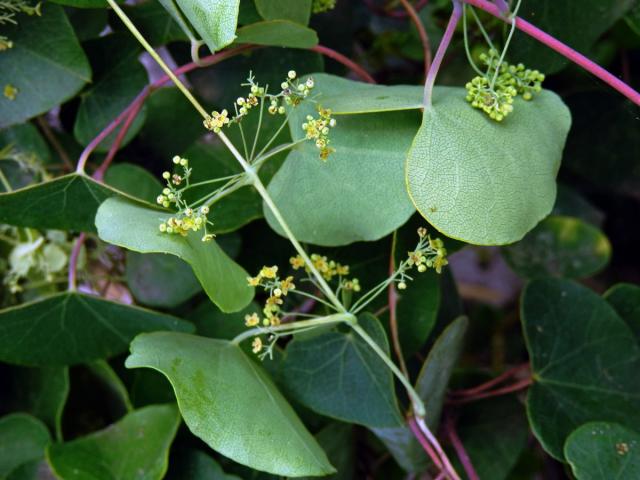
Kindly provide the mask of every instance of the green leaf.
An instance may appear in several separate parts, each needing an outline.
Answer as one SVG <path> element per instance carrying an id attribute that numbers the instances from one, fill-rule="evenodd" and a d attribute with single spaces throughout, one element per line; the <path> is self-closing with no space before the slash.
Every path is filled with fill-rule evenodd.
<path id="1" fill-rule="evenodd" d="M 174 255 L 189 263 L 208 296 L 222 310 L 227 312 L 240 310 L 250 302 L 255 291 L 247 285 L 247 273 L 224 253 L 216 241 L 202 242 L 200 232 L 193 232 L 187 237 L 162 233 L 158 230 L 158 225 L 169 218 L 170 214 L 135 205 L 129 202 L 117 199 L 108 199 L 99 208 L 95 220 L 99 235 L 102 240 L 142 253 L 166 253 Z"/>
<path id="2" fill-rule="evenodd" d="M 105 429 L 69 442 L 50 445 L 47 450 L 47 458 L 57 477 L 67 480 L 103 479 L 118 480 L 140 479 L 145 480 L 160 480 L 167 471 L 169 449 L 180 423 L 180 416 L 177 408 L 173 405 L 155 405 L 131 412 L 119 421 Z"/>
<path id="3" fill-rule="evenodd" d="M 563 445 L 568 435 L 577 427 L 586 422 L 596 420 L 619 422 L 636 429 L 640 428 L 640 412 L 637 407 L 640 397 L 640 349 L 633 334 L 606 301 L 588 289 L 570 281 L 550 278 L 531 281 L 525 289 L 521 303 L 521 314 L 527 347 L 531 359 L 534 382 L 528 393 L 527 408 L 532 430 L 547 452 L 556 458 L 563 460 Z"/>
<path id="4" fill-rule="evenodd" d="M 519 275 L 529 278 L 543 276 L 560 276 L 570 278 L 582 278 L 590 276 L 603 269 L 609 261 L 611 254 L 611 246 L 608 239 L 601 230 L 577 218 L 556 216 L 550 216 L 542 221 L 519 242 L 504 248 L 503 252 L 508 263 Z"/>
<path id="5" fill-rule="evenodd" d="M 122 407 L 123 413 L 129 412 L 133 410 L 133 407 L 126 387 L 111 366 L 104 360 L 98 360 L 85 365 L 88 369 L 106 388 L 116 401 L 109 404 L 117 403 L 116 407 Z"/>
<path id="6" fill-rule="evenodd" d="M 144 254 L 128 251 L 127 256 L 126 271 L 127 285 L 138 302 L 154 307 L 175 308 L 186 301 L 203 289 L 188 264 L 176 257 L 171 255 L 150 253 Z"/>
<path id="7" fill-rule="evenodd" d="M 285 358 L 282 368 L 284 385 L 296 400 L 318 413 L 351 423 L 355 423 L 374 428 L 394 427 L 402 425 L 402 417 L 399 411 L 391 371 L 365 341 L 353 331 L 342 333 L 335 331 L 329 331 L 307 338 L 295 338 L 287 345 Z M 358 321 L 364 330 L 388 353 L 389 347 L 385 333 L 377 318 L 370 314 L 359 315 Z"/>
<path id="8" fill-rule="evenodd" d="M 257 469 L 284 476 L 325 475 L 334 472 L 324 453 L 266 374 L 235 345 L 230 342 L 182 334 L 153 333 L 139 336 L 131 344 L 131 354 L 126 362 L 127 368 L 150 367 L 166 375 L 173 386 L 183 418 L 191 431 L 215 450 L 237 462 Z"/>
<path id="9" fill-rule="evenodd" d="M 235 43 L 242 43 L 305 49 L 311 48 L 317 45 L 319 41 L 315 31 L 302 25 L 286 20 L 269 20 L 256 23 L 242 27 L 237 30 L 237 37 Z"/>
<path id="10" fill-rule="evenodd" d="M 255 0 L 255 5 L 260 16 L 266 20 L 275 20 L 280 19 L 287 20 L 304 25 L 308 24 L 310 17 L 312 0 Z"/>
<path id="11" fill-rule="evenodd" d="M 555 181 L 571 119 L 569 111 L 556 94 L 545 90 L 530 102 L 515 100 L 513 113 L 502 122 L 495 122 L 466 102 L 464 88 L 443 88 L 440 94 L 435 96 L 433 106 L 425 109 L 422 125 L 409 152 L 406 164 L 406 178 L 408 191 L 418 211 L 436 228 L 447 236 L 474 244 L 487 245 L 507 244 L 519 240 L 552 210 L 555 201 L 556 187 Z"/>
<path id="12" fill-rule="evenodd" d="M 137 165 L 129 163 L 120 163 L 110 167 L 105 174 L 104 180 L 106 184 L 120 191 L 153 204 L 163 188 L 162 184 L 149 172 L 143 168 Z"/>
<path id="13" fill-rule="evenodd" d="M 178 6 L 196 31 L 206 43 L 213 54 L 234 41 L 240 0 L 176 0 Z M 172 0 L 163 0 L 163 6 L 167 7 L 164 3 Z"/>
<path id="14" fill-rule="evenodd" d="M 152 46 L 162 46 L 175 41 L 188 41 L 192 32 L 187 28 L 189 35 L 185 34 L 179 23 L 167 11 L 160 2 L 152 1 L 147 1 L 132 6 L 124 5 L 123 9 L 145 38 Z M 115 28 L 124 31 L 127 29 L 118 18 Z"/>
<path id="15" fill-rule="evenodd" d="M 317 99 L 325 108 L 330 108 L 333 114 L 339 115 L 384 112 L 419 109 L 423 108 L 423 87 L 411 85 L 397 85 L 391 86 L 370 84 L 322 73 L 312 75 L 317 84 L 322 85 L 322 90 L 315 88 L 321 93 Z M 446 93 L 447 89 L 435 87 L 436 97 L 441 91 Z"/>
<path id="16" fill-rule="evenodd" d="M 620 317 L 624 320 L 634 333 L 639 343 L 640 341 L 640 286 L 626 283 L 620 283 L 610 288 L 603 296 L 616 311 Z"/>
<path id="17" fill-rule="evenodd" d="M 123 33 L 109 35 L 85 42 L 85 47 L 93 62 L 94 82 L 89 89 L 82 93 L 80 106 L 77 113 L 74 128 L 74 136 L 81 145 L 86 146 L 137 97 L 141 90 L 147 86 L 148 78 L 146 70 L 138 60 L 140 49 L 136 41 L 129 35 Z M 140 110 L 123 141 L 123 145 L 133 138 L 143 125 L 146 111 Z M 118 128 L 98 145 L 97 151 L 107 151 L 117 136 Z"/>
<path id="18" fill-rule="evenodd" d="M 176 2 L 176 0 L 159 0 L 160 4 L 173 19 L 188 39 L 193 43 L 198 41 L 195 34 L 194 30 L 189 23 L 181 11 Z"/>
<path id="19" fill-rule="evenodd" d="M 35 156 L 36 163 L 41 164 L 46 164 L 51 162 L 51 153 L 46 142 L 36 127 L 31 123 L 23 123 L 0 131 L 0 149 L 10 145 L 20 152 Z"/>
<path id="20" fill-rule="evenodd" d="M 605 32 L 634 4 L 634 0 L 566 0 L 560 3 L 553 0 L 527 0 L 521 5 L 518 15 L 531 22 L 549 34 L 578 51 L 587 54 L 598 39 Z M 534 39 L 519 31 L 515 36 L 511 45 L 510 53 L 517 53 L 517 57 L 513 58 L 513 63 L 525 62 L 528 67 L 540 70 L 547 74 L 555 73 L 568 64 L 568 60 Z"/>
<path id="21" fill-rule="evenodd" d="M 47 367 L 37 368 L 15 367 L 11 368 L 11 378 L 8 389 L 12 394 L 10 405 L 12 409 L 28 413 L 42 420 L 55 434 L 58 439 L 62 438 L 61 422 L 63 410 L 69 393 L 69 373 L 67 367 Z"/>
<path id="22" fill-rule="evenodd" d="M 44 456 L 44 449 L 50 441 L 49 432 L 44 424 L 35 418 L 29 415 L 18 413 L 5 416 L 0 419 L 0 478 L 3 478 L 16 468 L 28 462 L 40 459 Z"/>
<path id="23" fill-rule="evenodd" d="M 508 478 L 516 478 L 512 471 L 527 444 L 528 432 L 528 427 L 524 409 L 518 400 L 504 396 L 465 405 L 458 414 L 456 422 L 456 430 L 480 479 L 501 480 Z M 463 471 L 462 465 L 456 471 Z M 450 458 L 454 459 L 455 455 L 451 454 Z"/>
<path id="24" fill-rule="evenodd" d="M 0 222 L 16 226 L 45 229 L 53 229 L 92 232 L 96 231 L 94 220 L 98 208 L 103 201 L 111 197 L 120 197 L 136 202 L 135 198 L 129 196 L 124 193 L 102 184 L 83 174 L 72 173 L 41 184 L 32 185 L 9 193 L 0 194 Z"/>
<path id="25" fill-rule="evenodd" d="M 577 480 L 597 480 L 626 479 L 630 480 L 640 478 L 640 433 L 615 423 L 599 422 L 592 422 L 583 425 L 574 431 L 567 440 L 564 450 L 567 459 Z"/>
<path id="26" fill-rule="evenodd" d="M 14 46 L 0 54 L 0 86 L 12 85 L 19 90 L 14 101 L 0 96 L 0 128 L 21 122 L 47 111 L 74 96 L 91 78 L 91 70 L 86 57 L 62 8 L 48 3 L 42 6 L 42 16 L 20 16 L 19 26 L 3 26 L 2 34 L 9 37 Z"/>
<path id="27" fill-rule="evenodd" d="M 201 451 L 192 449 L 185 452 L 172 459 L 171 467 L 166 480 L 182 480 L 186 479 L 193 480 L 241 480 L 240 477 L 226 474 L 219 464 L 213 458 Z"/>
<path id="28" fill-rule="evenodd" d="M 438 425 L 446 394 L 447 387 L 454 368 L 464 345 L 464 336 L 469 324 L 467 317 L 458 317 L 446 328 L 438 338 L 431 349 L 428 356 L 423 365 L 416 381 L 415 388 L 420 397 L 425 405 L 426 411 L 425 421 L 431 429 L 436 430 Z"/>
<path id="29" fill-rule="evenodd" d="M 124 352 L 132 338 L 140 332 L 164 330 L 193 331 L 193 326 L 189 323 L 167 315 L 136 307 L 117 303 L 84 294 L 66 292 L 15 307 L 8 308 L 0 311 L 0 360 L 9 363 L 34 366 L 70 365 L 108 357 Z"/>
<path id="30" fill-rule="evenodd" d="M 331 146 L 337 150 L 324 163 L 319 157 L 318 149 L 310 142 L 305 142 L 291 152 L 268 186 L 268 191 L 298 240 L 318 245 L 337 246 L 364 240 L 371 241 L 382 238 L 406 222 L 414 211 L 406 192 L 403 171 L 403 163 L 418 124 L 417 112 L 394 112 L 383 114 L 374 114 L 340 117 L 331 133 Z M 307 114 L 317 114 L 312 106 L 304 105 L 293 111 L 290 122 L 293 140 L 297 141 L 305 136 L 301 126 Z M 265 205 L 265 217 L 276 232 L 283 234 L 281 228 Z M 324 82 L 320 77 L 316 82 L 318 92 L 322 94 L 333 81 L 330 77 Z"/>
<path id="31" fill-rule="evenodd" d="M 318 432 L 315 436 L 319 444 L 325 451 L 330 461 L 338 471 L 334 474 L 323 478 L 327 480 L 353 480 L 355 472 L 355 442 L 353 426 L 348 424 L 332 422 Z M 303 477 L 307 480 L 313 480 L 315 477 Z"/>

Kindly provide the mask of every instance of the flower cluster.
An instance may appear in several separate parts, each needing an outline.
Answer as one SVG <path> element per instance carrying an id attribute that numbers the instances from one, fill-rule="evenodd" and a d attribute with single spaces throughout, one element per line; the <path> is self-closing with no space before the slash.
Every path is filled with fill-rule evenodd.
<path id="1" fill-rule="evenodd" d="M 531 100 L 534 94 L 540 92 L 545 76 L 537 70 L 526 69 L 523 64 L 511 65 L 505 61 L 500 62 L 500 56 L 496 49 L 491 49 L 488 54 L 481 54 L 480 58 L 487 68 L 487 73 L 483 76 L 476 76 L 466 84 L 467 94 L 466 100 L 475 108 L 481 109 L 494 120 L 501 121 L 513 110 L 513 101 L 517 95 L 521 95 L 524 100 Z"/>
<path id="2" fill-rule="evenodd" d="M 296 288 L 292 275 L 282 279 L 277 275 L 278 267 L 274 266 L 268 267 L 265 265 L 255 277 L 248 277 L 248 282 L 249 286 L 257 287 L 260 286 L 269 294 L 263 309 L 264 317 L 261 321 L 257 313 L 245 316 L 245 324 L 249 327 L 254 327 L 262 323 L 263 326 L 275 326 L 280 325 L 280 307 L 283 303 L 283 297 L 286 297 L 288 293 Z"/>
<path id="3" fill-rule="evenodd" d="M 212 112 L 211 116 L 207 117 L 203 122 L 203 124 L 207 130 L 215 131 L 215 133 L 219 133 L 223 127 L 229 124 L 230 120 L 228 117 L 228 111 L 223 108 L 222 112 L 214 111 Z"/>
<path id="4" fill-rule="evenodd" d="M 327 281 L 331 280 L 336 276 L 345 276 L 349 274 L 349 265 L 343 265 L 332 260 L 328 260 L 328 258 L 319 254 L 311 254 L 310 258 L 313 265 Z M 290 258 L 290 263 L 294 270 L 298 270 L 304 268 L 307 273 L 310 273 L 310 269 L 305 263 L 304 259 L 299 255 Z"/>
<path id="5" fill-rule="evenodd" d="M 336 151 L 328 145 L 330 142 L 329 137 L 330 129 L 336 126 L 336 120 L 331 118 L 332 110 L 318 107 L 318 118 L 308 115 L 305 123 L 303 123 L 302 127 L 306 134 L 306 138 L 315 141 L 315 145 L 320 151 L 320 157 L 324 162 L 332 152 Z"/>
<path id="6" fill-rule="evenodd" d="M 427 230 L 422 226 L 417 232 L 419 237 L 418 243 L 413 251 L 409 251 L 405 260 L 400 265 L 397 272 L 396 279 L 398 289 L 403 290 L 407 288 L 406 280 L 413 280 L 405 273 L 414 267 L 421 273 L 432 267 L 437 273 L 441 273 L 443 267 L 447 265 L 448 261 L 446 257 L 447 252 L 441 239 L 437 238 L 433 239 L 427 234 Z"/>
<path id="7" fill-rule="evenodd" d="M 184 184 L 188 185 L 192 170 L 189 166 L 188 160 L 179 156 L 174 156 L 173 163 L 177 166 L 182 167 L 182 173 L 172 173 L 168 171 L 163 172 L 162 176 L 166 181 L 166 186 L 156 200 L 156 202 L 166 208 L 170 207 L 173 203 L 178 209 L 178 212 L 172 217 L 160 223 L 159 228 L 160 232 L 171 234 L 178 234 L 184 237 L 191 231 L 205 230 L 202 239 L 203 242 L 211 241 L 216 235 L 207 232 L 207 225 L 213 223 L 208 220 L 209 207 L 205 205 L 193 209 L 182 197 L 183 188 L 180 186 Z"/>
<path id="8" fill-rule="evenodd" d="M 334 9 L 336 4 L 336 0 L 313 0 L 312 5 L 312 11 L 314 14 L 321 13 Z"/>

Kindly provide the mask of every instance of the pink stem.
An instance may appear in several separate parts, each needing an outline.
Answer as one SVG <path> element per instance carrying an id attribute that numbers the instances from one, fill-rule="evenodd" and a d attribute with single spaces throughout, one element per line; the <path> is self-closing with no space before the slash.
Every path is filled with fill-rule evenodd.
<path id="1" fill-rule="evenodd" d="M 465 449 L 463 444 L 456 431 L 453 419 L 450 415 L 446 416 L 444 424 L 446 433 L 466 473 L 470 480 L 480 480 L 480 479 L 472 463 L 470 458 Z"/>
<path id="2" fill-rule="evenodd" d="M 137 116 L 143 105 L 143 100 L 133 105 L 128 116 L 111 146 L 105 159 L 98 169 L 94 172 L 93 177 L 96 181 L 101 182 L 103 181 L 105 172 L 111 163 L 120 147 L 129 129 Z"/>
<path id="3" fill-rule="evenodd" d="M 375 84 L 376 82 L 372 76 L 358 64 L 340 53 L 327 47 L 320 45 L 311 48 L 311 50 L 333 59 L 347 67 L 366 82 Z"/>
<path id="4" fill-rule="evenodd" d="M 472 388 L 450 392 L 452 396 L 471 396 L 487 390 L 503 382 L 521 371 L 529 368 L 529 363 L 524 363 L 508 370 L 493 379 Z"/>
<path id="5" fill-rule="evenodd" d="M 431 63 L 432 58 L 430 41 L 424 26 L 417 12 L 408 0 L 400 0 L 417 30 L 420 38 L 423 50 L 424 60 L 424 74 L 426 79 Z"/>
<path id="6" fill-rule="evenodd" d="M 75 291 L 77 288 L 77 266 L 79 257 L 81 250 L 86 238 L 86 233 L 81 233 L 76 239 L 71 252 L 69 260 L 68 279 L 68 291 Z"/>
<path id="7" fill-rule="evenodd" d="M 533 25 L 520 17 L 515 17 L 516 27 L 517 28 L 532 37 L 549 47 L 583 68 L 606 83 L 636 104 L 640 106 L 640 93 L 636 91 L 624 82 L 597 64 L 578 52 Z M 462 0 L 483 10 L 498 18 L 510 23 L 512 21 L 503 16 L 499 8 L 486 0 Z"/>
<path id="8" fill-rule="evenodd" d="M 442 470 L 443 469 L 441 460 L 433 449 L 431 445 L 423 435 L 414 418 L 412 416 L 408 422 L 410 428 L 415 437 L 429 456 L 438 469 Z"/>
<path id="9" fill-rule="evenodd" d="M 442 463 L 443 469 L 447 474 L 451 480 L 461 480 L 437 439 L 426 424 L 423 418 L 417 417 L 415 420 L 416 424 L 426 439 L 432 446 L 434 448 Z"/>
<path id="10" fill-rule="evenodd" d="M 426 78 L 424 92 L 424 103 L 425 107 L 431 106 L 433 89 L 436 77 L 440 68 L 442 61 L 451 41 L 458 23 L 462 14 L 462 8 L 459 0 L 453 0 L 453 10 L 444 34 L 441 41 Z"/>
<path id="11" fill-rule="evenodd" d="M 479 393 L 475 395 L 470 395 L 465 397 L 452 399 L 448 403 L 456 405 L 464 404 L 491 397 L 503 395 L 516 392 L 530 386 L 533 382 L 532 378 L 526 378 L 511 385 L 488 391 Z"/>

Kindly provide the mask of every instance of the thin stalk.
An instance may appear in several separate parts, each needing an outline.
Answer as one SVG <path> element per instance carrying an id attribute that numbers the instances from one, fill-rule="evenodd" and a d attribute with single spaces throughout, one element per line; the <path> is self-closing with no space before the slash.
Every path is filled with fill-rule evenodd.
<path id="1" fill-rule="evenodd" d="M 516 16 L 521 4 L 521 0 L 518 0 L 512 18 L 510 31 L 504 46 L 493 76 L 490 87 L 493 90 L 499 74 L 500 68 L 503 62 L 514 34 L 516 27 L 517 22 L 516 20 Z"/>
<path id="2" fill-rule="evenodd" d="M 482 23 L 482 22 L 475 11 L 471 6 L 470 8 L 471 12 L 478 27 L 482 34 L 490 49 L 495 49 L 495 47 L 488 33 L 485 29 Z"/>
<path id="3" fill-rule="evenodd" d="M 401 370 L 406 378 L 410 378 L 408 372 L 405 362 L 399 338 L 399 332 L 397 318 L 397 303 L 398 297 L 394 283 L 390 283 L 388 287 L 389 328 L 390 329 L 393 347 Z M 389 274 L 392 275 L 395 271 L 395 254 L 397 242 L 397 231 L 395 231 L 392 238 L 392 242 L 389 265 Z"/>
<path id="4" fill-rule="evenodd" d="M 236 345 L 249 338 L 267 332 L 285 332 L 287 333 L 302 329 L 306 329 L 310 327 L 317 327 L 322 325 L 326 325 L 340 323 L 346 323 L 351 324 L 356 321 L 354 316 L 349 313 L 340 313 L 322 317 L 307 320 L 303 320 L 272 327 L 257 327 L 241 333 L 231 340 L 232 343 Z"/>
<path id="5" fill-rule="evenodd" d="M 111 7 L 128 29 L 151 56 L 159 65 L 174 83 L 179 88 L 183 94 L 192 104 L 205 120 L 209 115 L 207 112 L 186 87 L 178 78 L 146 40 L 144 37 L 114 0 L 107 0 L 107 1 Z"/>
<path id="6" fill-rule="evenodd" d="M 204 205 L 211 207 L 215 203 L 223 198 L 236 191 L 243 187 L 250 185 L 250 182 L 244 180 L 239 180 L 228 188 L 224 189 L 216 195 L 206 201 Z"/>
<path id="7" fill-rule="evenodd" d="M 356 323 L 351 323 L 350 326 L 374 351 L 388 367 L 403 385 L 411 401 L 412 407 L 417 417 L 422 418 L 426 414 L 424 405 L 420 397 L 409 381 L 383 350 L 381 348 L 369 335 L 361 326 Z"/>
<path id="8" fill-rule="evenodd" d="M 322 45 L 317 45 L 311 48 L 311 50 L 333 59 L 342 64 L 351 70 L 363 80 L 366 82 L 374 84 L 376 83 L 375 79 L 363 68 L 352 60 L 336 51 Z"/>
<path id="9" fill-rule="evenodd" d="M 13 191 L 11 185 L 1 168 L 0 169 L 0 182 L 4 188 L 6 193 Z"/>
<path id="10" fill-rule="evenodd" d="M 425 82 L 423 103 L 426 108 L 430 108 L 432 103 L 432 97 L 433 89 L 438 72 L 445 54 L 450 44 L 455 31 L 455 29 L 462 15 L 462 9 L 460 0 L 453 0 L 453 11 L 433 61 L 430 68 Z"/>
<path id="11" fill-rule="evenodd" d="M 239 129 L 244 152 L 245 156 L 245 158 L 249 158 L 249 153 L 247 144 L 243 128 L 241 122 L 238 122 L 237 125 Z"/>
<path id="12" fill-rule="evenodd" d="M 251 162 L 253 161 L 255 152 L 259 138 L 263 119 L 264 111 L 264 105 L 265 97 L 264 94 L 261 98 L 260 103 L 258 122 L 250 155 L 248 158 L 248 161 Z M 266 94 L 266 88 L 265 90 L 265 96 Z"/>
<path id="13" fill-rule="evenodd" d="M 466 473 L 469 479 L 470 480 L 480 480 L 480 479 L 466 450 L 455 429 L 455 424 L 451 415 L 446 415 L 444 423 L 445 431 Z"/>
<path id="14" fill-rule="evenodd" d="M 68 171 L 72 171 L 74 167 L 69 155 L 59 141 L 49 125 L 43 116 L 36 117 L 36 121 L 41 130 L 49 142 L 60 157 L 65 167 Z"/>
<path id="15" fill-rule="evenodd" d="M 256 158 L 254 164 L 253 164 L 256 171 L 259 171 L 260 167 L 270 158 L 282 152 L 292 148 L 301 143 L 303 143 L 308 140 L 306 138 L 302 138 L 302 139 L 292 142 L 285 144 L 280 145 L 271 150 L 265 154 L 259 154 Z"/>
<path id="16" fill-rule="evenodd" d="M 484 76 L 484 72 L 481 71 L 474 61 L 469 47 L 468 31 L 467 16 L 466 11 L 467 13 L 467 7 L 466 3 L 463 7 L 463 14 L 462 18 L 463 24 L 463 33 L 465 52 L 469 63 L 476 73 L 481 76 Z"/>
<path id="17" fill-rule="evenodd" d="M 262 149 L 258 154 L 257 156 L 258 158 L 262 156 L 269 147 L 275 140 L 284 128 L 288 123 L 291 113 L 291 109 L 287 114 L 284 120 L 272 137 L 265 145 Z"/>
<path id="18" fill-rule="evenodd" d="M 442 462 L 444 469 L 452 480 L 461 480 L 440 444 L 436 438 L 432 433 L 426 424 L 423 417 L 419 416 L 415 416 L 416 423 L 425 437 L 431 444 L 440 458 Z"/>
<path id="19" fill-rule="evenodd" d="M 464 2 L 477 7 L 498 18 L 508 23 L 515 21 L 517 28 L 565 57 L 583 68 L 609 85 L 637 105 L 640 105 L 640 93 L 612 74 L 597 64 L 586 57 L 527 21 L 519 17 L 511 19 L 505 17 L 497 6 L 486 0 L 464 0 Z"/>
<path id="20" fill-rule="evenodd" d="M 400 0 L 407 13 L 418 32 L 423 49 L 424 59 L 424 74 L 426 79 L 431 63 L 431 47 L 429 38 L 424 26 L 417 12 L 408 0 Z"/>
<path id="21" fill-rule="evenodd" d="M 441 461 L 439 457 L 431 445 L 423 435 L 414 418 L 409 418 L 408 423 L 410 428 L 415 437 L 429 456 L 437 468 L 443 471 L 443 466 Z M 437 478 L 441 478 L 439 475 Z"/>
<path id="22" fill-rule="evenodd" d="M 232 180 L 243 175 L 241 174 L 236 174 L 228 176 L 222 177 L 189 184 L 190 185 L 181 189 L 180 192 L 183 192 L 189 189 L 201 186 L 220 182 L 225 181 Z"/>
<path id="23" fill-rule="evenodd" d="M 306 292 L 298 290 L 292 290 L 292 292 L 308 298 L 324 305 L 330 308 L 335 310 L 335 307 L 331 304 L 320 298 L 312 294 L 310 294 Z"/>

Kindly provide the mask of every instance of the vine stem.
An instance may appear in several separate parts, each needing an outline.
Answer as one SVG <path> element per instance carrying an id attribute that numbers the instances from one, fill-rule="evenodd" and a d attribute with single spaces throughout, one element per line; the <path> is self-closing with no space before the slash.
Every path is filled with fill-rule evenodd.
<path id="1" fill-rule="evenodd" d="M 462 15 L 462 6 L 459 0 L 453 0 L 453 10 L 447 26 L 437 50 L 435 56 L 427 74 L 425 82 L 423 103 L 426 109 L 427 108 L 431 107 L 433 90 L 438 72 L 445 54 L 450 44 L 457 25 Z"/>
<path id="2" fill-rule="evenodd" d="M 444 428 L 447 435 L 469 479 L 470 480 L 480 480 L 480 478 L 476 471 L 464 446 L 455 429 L 455 425 L 453 417 L 450 415 L 445 415 Z"/>
<path id="3" fill-rule="evenodd" d="M 451 392 L 451 396 L 459 397 L 472 396 L 482 392 L 484 392 L 497 385 L 514 376 L 518 373 L 526 369 L 529 369 L 529 363 L 527 362 L 509 369 L 496 377 L 486 382 L 471 388 L 459 390 Z"/>
<path id="4" fill-rule="evenodd" d="M 400 0 L 407 13 L 418 32 L 422 45 L 424 56 L 424 70 L 425 80 L 428 73 L 432 60 L 431 51 L 431 46 L 429 38 L 425 28 L 418 14 L 412 5 L 408 0 Z"/>
<path id="5" fill-rule="evenodd" d="M 469 403 L 483 399 L 513 393 L 524 389 L 530 386 L 534 382 L 530 376 L 513 384 L 492 390 L 481 392 L 476 394 L 448 400 L 448 403 L 454 405 L 459 405 Z"/>
<path id="6" fill-rule="evenodd" d="M 401 369 L 405 377 L 409 378 L 408 372 L 404 358 L 399 338 L 399 332 L 397 320 L 397 304 L 398 296 L 395 286 L 395 282 L 391 282 L 388 287 L 389 328 L 390 329 L 393 347 Z M 395 254 L 397 239 L 397 231 L 393 233 L 392 241 L 392 245 L 389 263 L 389 275 L 392 276 L 395 272 Z"/>
<path id="7" fill-rule="evenodd" d="M 77 291 L 77 266 L 79 258 L 80 253 L 83 245 L 86 239 L 86 233 L 81 233 L 76 239 L 74 244 L 69 258 L 68 281 L 68 291 Z"/>
<path id="8" fill-rule="evenodd" d="M 324 325 L 329 325 L 339 323 L 352 323 L 356 321 L 355 316 L 349 313 L 340 313 L 338 314 L 333 314 L 328 316 L 305 320 L 298 321 L 271 327 L 266 328 L 258 327 L 242 332 L 231 340 L 231 343 L 236 344 L 236 345 L 249 338 L 267 332 L 271 333 L 276 332 L 285 332 L 312 327 L 316 327 Z"/>
<path id="9" fill-rule="evenodd" d="M 602 67 L 547 33 L 520 17 L 515 17 L 512 19 L 505 17 L 498 6 L 486 0 L 461 0 L 467 3 L 481 9 L 494 16 L 508 23 L 513 23 L 515 20 L 516 28 L 549 47 L 603 81 L 633 102 L 633 103 L 640 106 L 640 93 Z"/>
<path id="10" fill-rule="evenodd" d="M 344 65 L 351 70 L 363 80 L 366 82 L 374 84 L 376 83 L 375 79 L 362 67 L 352 60 L 340 53 L 325 46 L 319 45 L 311 48 L 311 50 L 333 59 Z"/>
<path id="11" fill-rule="evenodd" d="M 415 421 L 420 430 L 425 437 L 432 445 L 442 462 L 443 469 L 452 480 L 461 480 L 454 468 L 451 464 L 446 454 L 435 437 L 430 430 L 424 421 L 424 417 L 416 416 Z"/>
<path id="12" fill-rule="evenodd" d="M 418 441 L 436 466 L 438 468 L 442 471 L 443 467 L 442 463 L 439 457 L 431 445 L 426 439 L 423 435 L 414 418 L 410 418 L 408 421 L 409 426 L 412 432 Z"/>

